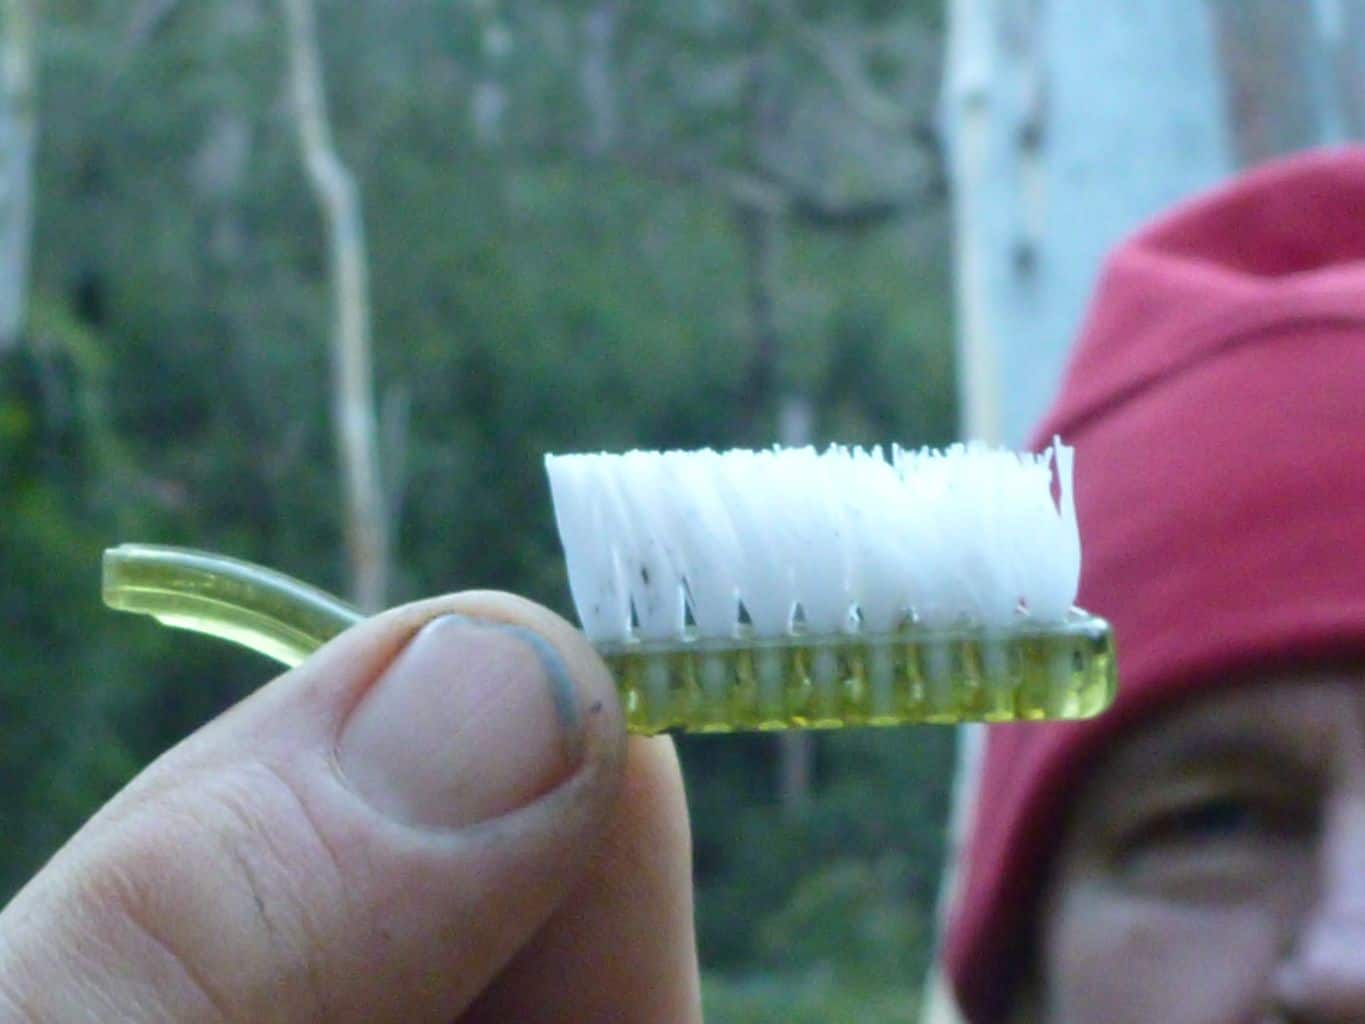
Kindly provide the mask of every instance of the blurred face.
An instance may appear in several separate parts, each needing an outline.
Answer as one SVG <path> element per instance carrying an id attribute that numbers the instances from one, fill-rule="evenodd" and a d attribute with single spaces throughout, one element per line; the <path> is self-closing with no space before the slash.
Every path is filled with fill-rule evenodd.
<path id="1" fill-rule="evenodd" d="M 1038 995 L 1043 1019 L 1061 1024 L 1255 1024 L 1259 1022 L 1365 1022 L 1365 673 L 1364 669 L 1278 679 L 1213 695 L 1136 731 L 1099 764 L 1084 786 L 1046 897 Z"/>

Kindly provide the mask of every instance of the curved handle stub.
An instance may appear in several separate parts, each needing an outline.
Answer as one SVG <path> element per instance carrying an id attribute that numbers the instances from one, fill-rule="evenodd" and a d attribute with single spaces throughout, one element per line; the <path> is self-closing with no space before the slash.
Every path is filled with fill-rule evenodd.
<path id="1" fill-rule="evenodd" d="M 203 633 L 240 644 L 293 668 L 323 644 L 364 617 L 360 611 L 336 597 L 279 572 L 225 556 L 196 550 L 158 545 L 126 544 L 106 550 L 103 559 L 103 599 L 110 608 L 153 616 L 165 625 Z"/>

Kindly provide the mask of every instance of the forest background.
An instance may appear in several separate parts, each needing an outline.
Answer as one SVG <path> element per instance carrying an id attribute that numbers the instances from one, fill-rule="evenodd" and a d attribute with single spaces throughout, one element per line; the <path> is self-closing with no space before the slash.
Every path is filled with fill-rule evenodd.
<path id="1" fill-rule="evenodd" d="M 938 2 L 773 0 L 733 3 L 323 0 L 313 24 L 330 138 L 360 219 L 371 381 L 375 515 L 384 538 L 378 567 L 357 557 L 353 453 L 334 441 L 345 382 L 334 376 L 336 208 L 318 204 L 316 168 L 300 149 L 299 56 L 299 0 L 51 0 L 37 25 L 12 20 L 29 5 L 7 2 L 6 74 L 14 74 L 16 24 L 27 31 L 28 80 L 10 78 L 7 130 L 34 140 L 30 269 L 21 325 L 0 338 L 0 902 L 142 764 L 275 673 L 261 658 L 104 610 L 98 594 L 101 550 L 124 540 L 175 543 L 226 552 L 380 604 L 471 586 L 513 589 L 564 611 L 570 607 L 540 458 L 546 451 L 840 442 L 942 444 L 956 434 L 946 191 L 936 118 L 944 23 Z M 770 737 L 680 739 L 693 814 L 699 927 L 709 1021 L 910 1020 L 930 945 L 954 738 L 944 730 L 828 734 L 792 747 Z"/>
<path id="2" fill-rule="evenodd" d="M 124 540 L 201 546 L 274 566 L 374 607 L 470 586 L 510 588 L 567 612 L 569 602 L 540 460 L 545 451 L 841 442 L 939 444 L 963 433 L 1018 444 L 1048 398 L 1105 250 L 1152 213 L 1255 162 L 1310 146 L 1365 138 L 1365 0 L 559 0 L 0 0 L 0 902 L 142 764 L 274 674 L 260 657 L 104 610 L 99 599 L 100 552 Z M 923 1015 L 916 1008 L 930 950 L 950 799 L 969 799 L 981 732 L 927 729 L 679 739 L 691 804 L 705 998 L 712 1023 L 957 1021 L 936 974 Z"/>

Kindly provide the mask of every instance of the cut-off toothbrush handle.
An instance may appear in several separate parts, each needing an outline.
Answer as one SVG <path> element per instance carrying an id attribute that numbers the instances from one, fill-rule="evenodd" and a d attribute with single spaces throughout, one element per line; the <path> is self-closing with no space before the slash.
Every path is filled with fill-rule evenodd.
<path id="1" fill-rule="evenodd" d="M 886 634 L 792 635 L 774 638 L 699 639 L 689 636 L 666 642 L 630 641 L 596 645 L 617 679 L 629 731 L 645 735 L 668 730 L 708 732 L 979 721 L 996 722 L 1090 717 L 1108 707 L 1117 689 L 1112 633 L 1104 621 L 1076 610 L 1062 623 L 1037 624 L 1024 617 L 1006 629 L 933 628 L 912 624 Z M 292 666 L 363 617 L 357 609 L 320 590 L 269 569 L 211 553 L 152 545 L 123 545 L 104 552 L 103 597 L 111 608 L 151 615 L 164 624 L 227 639 Z"/>
<path id="2" fill-rule="evenodd" d="M 150 615 L 165 625 L 211 635 L 256 651 L 292 668 L 328 641 L 364 618 L 362 612 L 340 599 L 289 576 L 252 563 L 209 552 L 161 545 L 126 544 L 104 551 L 102 593 L 105 604 L 117 610 Z"/>

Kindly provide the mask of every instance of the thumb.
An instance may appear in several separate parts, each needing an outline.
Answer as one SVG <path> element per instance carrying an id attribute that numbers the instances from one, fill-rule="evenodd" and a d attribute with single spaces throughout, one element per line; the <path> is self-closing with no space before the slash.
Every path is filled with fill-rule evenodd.
<path id="1" fill-rule="evenodd" d="M 545 609 L 508 595 L 472 593 L 407 606 L 360 624 L 162 757 L 97 814 L 0 915 L 0 1018 L 9 1006 L 23 1019 L 328 1020 L 332 1021 L 449 1020 L 460 1013 L 546 921 L 580 877 L 608 827 L 624 761 L 623 726 L 613 684 L 603 664 L 577 631 Z"/>

